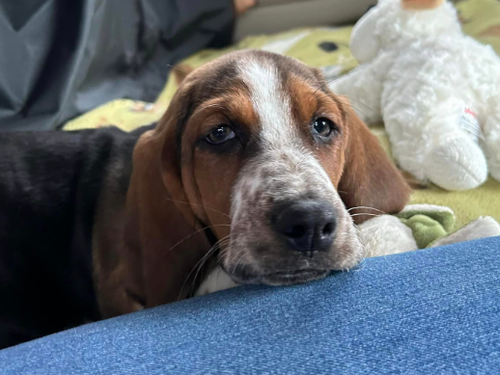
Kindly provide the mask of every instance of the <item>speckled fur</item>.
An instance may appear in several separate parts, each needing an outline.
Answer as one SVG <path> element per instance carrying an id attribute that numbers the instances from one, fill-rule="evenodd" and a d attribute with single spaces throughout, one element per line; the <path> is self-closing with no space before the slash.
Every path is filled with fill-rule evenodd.
<path id="1" fill-rule="evenodd" d="M 292 118 L 290 102 L 287 91 L 281 85 L 278 68 L 273 61 L 258 62 L 247 58 L 240 65 L 240 76 L 250 89 L 252 101 L 261 122 L 261 129 L 259 142 L 261 150 L 259 156 L 250 161 L 241 171 L 233 189 L 231 214 L 232 218 L 231 231 L 231 241 L 223 261 L 226 270 L 235 269 L 242 262 L 252 265 L 255 273 L 269 272 L 267 259 L 272 253 L 263 254 L 257 258 L 255 249 L 277 247 L 275 235 L 272 231 L 268 215 L 273 206 L 283 201 L 296 201 L 306 197 L 320 198 L 332 203 L 337 213 L 337 235 L 331 250 L 309 259 L 293 254 L 283 258 L 289 260 L 291 265 L 302 262 L 303 268 L 326 267 L 330 269 L 348 269 L 357 264 L 363 255 L 363 248 L 359 240 L 352 220 L 330 179 L 315 156 L 302 145 L 302 139 L 295 127 L 289 124 Z M 281 264 L 285 269 L 287 264 Z"/>

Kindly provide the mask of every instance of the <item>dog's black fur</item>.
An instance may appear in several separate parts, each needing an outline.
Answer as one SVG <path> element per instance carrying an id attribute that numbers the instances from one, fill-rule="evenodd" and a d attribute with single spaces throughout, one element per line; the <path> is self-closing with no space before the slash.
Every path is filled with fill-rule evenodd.
<path id="1" fill-rule="evenodd" d="M 125 199 L 132 168 L 132 155 L 134 146 L 142 133 L 155 127 L 151 125 L 129 133 L 113 128 L 67 132 L 58 131 L 40 132 L 0 133 L 0 349 L 90 321 L 100 319 L 92 279 L 92 251 L 91 246 L 94 217 L 100 192 L 105 188 L 104 178 L 111 174 L 116 177 L 113 182 Z"/>

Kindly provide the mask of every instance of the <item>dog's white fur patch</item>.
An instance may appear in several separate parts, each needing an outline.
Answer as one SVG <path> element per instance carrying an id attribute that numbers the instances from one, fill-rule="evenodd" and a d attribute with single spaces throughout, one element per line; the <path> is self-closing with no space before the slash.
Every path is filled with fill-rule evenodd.
<path id="1" fill-rule="evenodd" d="M 254 108 L 260 119 L 262 126 L 261 135 L 266 144 L 274 147 L 291 140 L 293 135 L 292 128 L 289 123 L 291 118 L 290 99 L 288 95 L 283 88 L 278 76 L 278 70 L 275 64 L 269 61 L 264 64 L 254 60 L 250 60 L 241 66 L 241 74 L 243 81 L 247 84 L 251 91 L 251 98 Z"/>
<path id="2" fill-rule="evenodd" d="M 215 267 L 202 283 L 195 293 L 195 296 L 199 296 L 231 288 L 238 286 L 238 284 L 234 282 L 228 274 L 222 270 L 220 266 Z"/>

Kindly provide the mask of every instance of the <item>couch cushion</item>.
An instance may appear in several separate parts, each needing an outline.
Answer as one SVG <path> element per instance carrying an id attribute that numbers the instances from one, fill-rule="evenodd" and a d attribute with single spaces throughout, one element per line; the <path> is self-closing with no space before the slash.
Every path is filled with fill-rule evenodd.
<path id="1" fill-rule="evenodd" d="M 367 9 L 371 5 L 375 4 L 377 0 L 358 0 L 354 1 L 350 0 L 259 0 L 257 6 L 249 11 L 238 20 L 235 30 L 234 39 L 238 41 L 249 35 L 266 34 L 283 31 L 295 27 L 321 26 L 345 24 L 349 22 L 353 22 L 361 16 Z"/>

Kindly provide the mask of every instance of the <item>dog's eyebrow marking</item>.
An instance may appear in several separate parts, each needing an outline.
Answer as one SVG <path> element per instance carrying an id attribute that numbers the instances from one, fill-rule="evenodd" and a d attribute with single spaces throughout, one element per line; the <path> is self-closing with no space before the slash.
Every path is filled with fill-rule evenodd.
<path id="1" fill-rule="evenodd" d="M 335 96 L 337 95 L 330 95 L 330 96 L 333 100 L 335 103 L 341 114 L 341 117 L 344 122 L 347 114 L 343 106 L 341 101 Z"/>
<path id="2" fill-rule="evenodd" d="M 192 118 L 199 114 L 203 111 L 210 108 L 217 108 L 223 111 L 224 112 L 228 112 L 226 108 L 223 106 L 219 104 L 210 104 L 205 106 L 204 106 L 196 110 L 191 117 Z"/>

